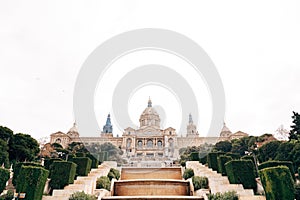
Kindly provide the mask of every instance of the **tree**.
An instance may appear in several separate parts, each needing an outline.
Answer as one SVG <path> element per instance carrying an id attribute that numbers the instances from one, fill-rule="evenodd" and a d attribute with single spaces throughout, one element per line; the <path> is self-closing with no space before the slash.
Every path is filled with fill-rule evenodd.
<path id="1" fill-rule="evenodd" d="M 0 156 L 0 167 L 3 163 L 5 167 L 8 168 L 9 168 L 9 156 L 8 149 L 9 149 L 7 144 L 6 141 L 5 141 L 1 139 L 0 140 L 0 153 L 1 151 Z"/>
<path id="2" fill-rule="evenodd" d="M 6 127 L 0 126 L 0 139 L 1 139 L 7 142 L 7 144 L 13 135 L 13 131 L 10 129 Z"/>
<path id="3" fill-rule="evenodd" d="M 299 140 L 300 138 L 300 115 L 296 112 L 293 111 L 293 117 L 292 115 L 293 122 L 292 120 L 293 125 L 291 125 L 291 129 L 292 128 L 290 131 L 289 140 L 296 139 L 294 140 Z"/>
<path id="4" fill-rule="evenodd" d="M 280 141 L 272 141 L 265 144 L 258 149 L 258 156 L 257 156 L 259 161 L 261 162 L 270 161 L 268 160 L 273 160 L 275 159 L 277 155 L 277 151 L 281 143 Z"/>
<path id="5" fill-rule="evenodd" d="M 232 148 L 232 146 L 231 142 L 227 141 L 221 141 L 215 144 L 215 149 L 218 151 L 226 152 L 230 152 Z"/>
<path id="6" fill-rule="evenodd" d="M 39 145 L 37 141 L 29 135 L 20 133 L 13 135 L 9 142 L 9 157 L 11 161 L 31 161 L 36 157 L 39 152 Z"/>

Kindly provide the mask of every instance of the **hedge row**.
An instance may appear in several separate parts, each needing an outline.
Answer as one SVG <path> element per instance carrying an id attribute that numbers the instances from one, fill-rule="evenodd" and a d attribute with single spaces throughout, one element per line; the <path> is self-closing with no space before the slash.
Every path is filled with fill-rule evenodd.
<path id="1" fill-rule="evenodd" d="M 269 161 L 261 163 L 258 167 L 259 170 L 263 170 L 262 169 L 271 167 L 284 166 L 288 167 L 291 173 L 293 180 L 295 180 L 295 173 L 293 165 L 293 163 L 289 161 Z"/>
<path id="2" fill-rule="evenodd" d="M 91 154 L 86 154 L 86 157 L 90 158 L 92 162 L 91 167 L 92 168 L 98 168 L 99 162 L 98 158 L 97 158 Z"/>
<path id="3" fill-rule="evenodd" d="M 13 177 L 12 182 L 14 186 L 16 186 L 18 177 L 19 177 L 19 174 L 22 166 L 30 166 L 37 167 L 41 167 L 43 166 L 39 163 L 29 162 L 18 162 L 20 163 L 16 163 L 13 168 Z"/>
<path id="4" fill-rule="evenodd" d="M 56 161 L 54 162 L 53 162 L 50 168 L 51 174 L 50 179 L 51 179 L 49 184 L 50 184 L 51 189 L 62 189 L 67 185 L 74 183 L 74 179 L 76 174 L 76 169 L 77 165 L 76 164 L 72 162 L 62 161 Z"/>
<path id="5" fill-rule="evenodd" d="M 219 156 L 218 155 L 217 161 L 218 159 L 218 172 L 219 172 L 223 175 L 221 176 L 225 176 L 227 175 L 226 171 L 225 166 L 226 163 L 232 160 L 232 157 L 223 155 Z"/>
<path id="6" fill-rule="evenodd" d="M 275 200 L 279 199 L 290 200 L 294 200 L 294 182 L 289 168 L 285 166 L 279 166 L 277 167 L 273 167 L 265 168 L 259 171 L 260 176 L 262 184 L 264 188 L 267 200 Z"/>
<path id="7" fill-rule="evenodd" d="M 22 193 L 26 193 L 25 200 L 41 200 L 42 198 L 44 187 L 49 174 L 49 171 L 45 169 L 40 167 L 26 166 L 22 166 L 17 181 L 16 191 Z"/>
<path id="8" fill-rule="evenodd" d="M 233 160 L 228 162 L 225 165 L 226 172 L 230 183 L 233 184 L 242 184 L 245 189 L 254 189 L 255 192 L 257 188 L 257 184 L 255 178 L 255 168 L 253 162 L 249 160 Z"/>
<path id="9" fill-rule="evenodd" d="M 45 159 L 44 162 L 44 168 L 48 170 L 50 169 L 50 165 L 55 161 L 64 161 L 62 159 L 58 158 L 52 158 L 50 159 Z"/>
<path id="10" fill-rule="evenodd" d="M 236 153 L 231 153 L 229 152 L 224 155 L 229 156 L 234 160 L 239 159 L 240 159 L 240 154 Z"/>
<path id="11" fill-rule="evenodd" d="M 212 153 L 208 153 L 207 159 L 208 163 L 208 167 L 214 170 L 214 171 L 218 171 L 218 164 L 217 157 L 221 155 L 222 155 L 226 154 L 222 152 L 210 152 Z"/>
<path id="12" fill-rule="evenodd" d="M 71 159 L 71 162 L 73 162 L 77 165 L 76 170 L 76 177 L 79 176 L 87 176 L 91 169 L 92 160 L 90 158 L 84 157 L 76 157 Z"/>
<path id="13" fill-rule="evenodd" d="M 2 193 L 6 186 L 6 184 L 10 177 L 10 173 L 9 170 L 2 168 L 0 168 L 0 194 Z"/>

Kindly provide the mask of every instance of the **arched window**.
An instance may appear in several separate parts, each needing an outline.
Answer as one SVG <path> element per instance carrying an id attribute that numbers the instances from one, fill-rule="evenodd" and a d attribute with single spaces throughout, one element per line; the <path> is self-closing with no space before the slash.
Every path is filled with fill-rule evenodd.
<path id="1" fill-rule="evenodd" d="M 148 140 L 147 143 L 147 147 L 149 148 L 153 148 L 153 141 L 152 140 Z"/>

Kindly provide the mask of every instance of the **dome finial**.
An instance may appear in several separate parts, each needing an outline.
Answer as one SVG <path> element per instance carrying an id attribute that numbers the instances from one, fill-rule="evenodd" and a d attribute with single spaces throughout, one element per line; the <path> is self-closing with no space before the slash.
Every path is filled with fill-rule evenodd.
<path id="1" fill-rule="evenodd" d="M 148 106 L 148 107 L 152 107 L 152 102 L 149 95 Z"/>

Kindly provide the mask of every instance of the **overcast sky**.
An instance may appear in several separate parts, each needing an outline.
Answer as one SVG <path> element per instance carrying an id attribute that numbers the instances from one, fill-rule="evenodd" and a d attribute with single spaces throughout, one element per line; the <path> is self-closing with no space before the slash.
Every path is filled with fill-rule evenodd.
<path id="1" fill-rule="evenodd" d="M 38 1 L 0 1 L 0 125 L 9 127 L 16 132 L 28 133 L 37 138 L 47 136 L 57 131 L 65 132 L 71 127 L 74 120 L 73 111 L 73 90 L 77 75 L 84 61 L 94 49 L 109 38 L 122 32 L 140 28 L 162 28 L 172 30 L 185 35 L 198 43 L 207 53 L 215 64 L 223 82 L 226 98 L 226 108 L 225 119 L 229 128 L 234 132 L 240 130 L 253 135 L 272 133 L 282 124 L 288 129 L 291 124 L 292 111 L 300 111 L 300 2 L 296 0 L 292 1 L 263 1 L 259 0 L 247 1 L 234 0 L 188 1 L 161 0 L 143 1 L 139 0 L 133 1 L 105 1 Z M 163 125 L 178 128 L 178 122 L 182 119 L 177 119 L 176 115 L 180 110 L 174 97 L 165 90 L 154 88 L 142 88 L 134 94 L 129 102 L 129 111 L 131 119 L 138 124 L 138 117 L 146 105 L 149 95 L 154 103 L 164 107 L 166 120 Z M 109 92 L 114 90 L 113 86 L 117 82 L 109 81 L 95 93 L 95 110 L 99 126 L 103 126 L 107 113 L 111 112 Z M 208 95 L 204 93 L 197 98 L 207 99 L 200 107 L 198 128 L 200 133 L 205 135 L 209 126 L 211 114 L 209 107 Z M 108 75 L 107 80 L 122 78 L 116 63 L 114 70 Z M 149 54 L 148 58 L 153 58 L 157 64 L 165 62 L 161 55 Z M 167 103 L 158 97 L 162 94 L 166 95 Z M 139 64 L 142 64 L 140 55 L 136 55 Z M 115 126 L 115 135 L 122 132 Z M 133 64 L 127 61 L 127 65 Z"/>

